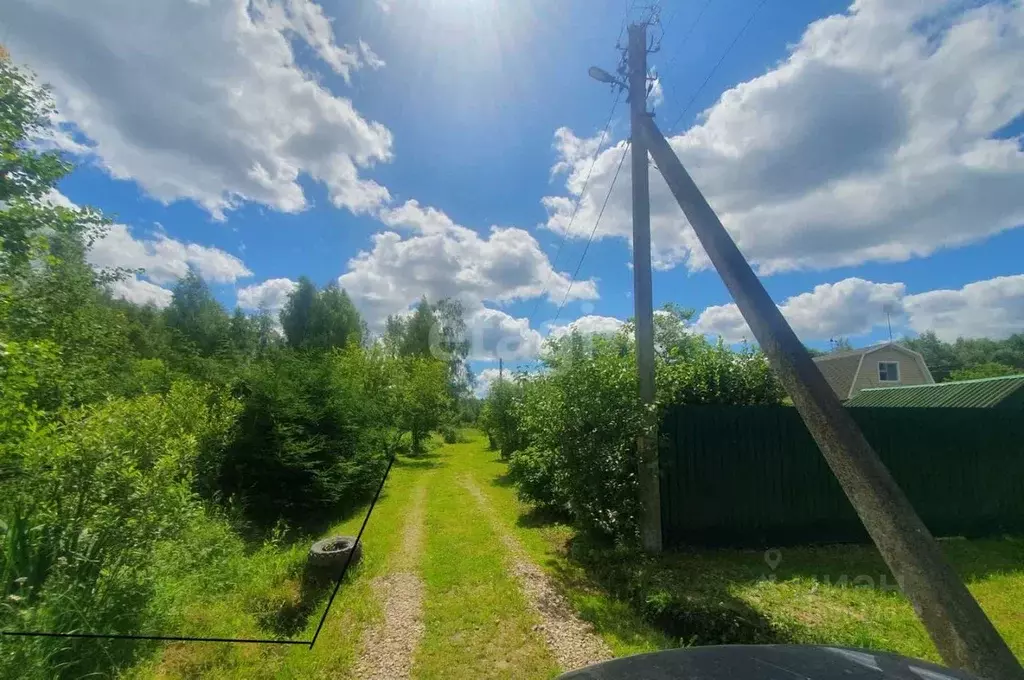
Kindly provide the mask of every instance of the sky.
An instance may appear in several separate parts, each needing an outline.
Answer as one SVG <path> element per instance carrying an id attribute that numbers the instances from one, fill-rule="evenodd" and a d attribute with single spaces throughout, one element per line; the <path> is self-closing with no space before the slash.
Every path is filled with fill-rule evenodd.
<path id="1" fill-rule="evenodd" d="M 228 308 L 279 310 L 301 274 L 322 285 L 338 279 L 375 331 L 390 314 L 405 314 L 421 296 L 462 300 L 473 342 L 472 366 L 486 384 L 501 356 L 510 367 L 534 362 L 545 338 L 569 331 L 610 332 L 632 315 L 630 163 L 615 175 L 629 135 L 628 107 L 610 87 L 586 77 L 592 64 L 615 71 L 623 26 L 648 16 L 648 4 L 622 0 L 150 0 L 7 0 L 0 12 L 0 44 L 51 87 L 58 107 L 55 133 L 38 144 L 63 150 L 78 163 L 52 200 L 95 206 L 114 218 L 114 227 L 92 252 L 94 266 L 144 268 L 146 273 L 115 285 L 115 295 L 166 306 L 175 281 L 194 266 Z M 654 119 L 801 339 L 820 349 L 841 336 L 860 346 L 896 337 L 934 330 L 941 338 L 1006 336 L 1024 330 L 1024 6 L 1020 1 L 908 0 L 796 3 L 779 0 L 661 0 L 660 49 L 649 56 Z M 694 330 L 733 343 L 754 339 L 656 168 L 651 167 L 653 302 L 693 309 Z"/>

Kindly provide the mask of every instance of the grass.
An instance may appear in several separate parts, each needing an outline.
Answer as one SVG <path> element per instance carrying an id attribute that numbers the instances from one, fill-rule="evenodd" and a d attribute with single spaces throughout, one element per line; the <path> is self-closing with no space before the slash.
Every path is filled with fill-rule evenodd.
<path id="1" fill-rule="evenodd" d="M 541 516 L 517 499 L 505 476 L 505 466 L 494 452 L 483 452 L 470 463 L 508 525 L 512 527 L 535 560 L 555 576 L 583 618 L 590 619 L 618 656 L 690 644 L 760 643 L 830 644 L 879 649 L 939 662 L 938 653 L 874 546 L 840 545 L 787 548 L 766 555 L 765 551 L 691 549 L 654 557 L 611 549 L 578 536 L 563 522 Z M 1008 538 L 979 540 L 952 539 L 940 541 L 944 552 L 1017 656 L 1024 660 L 1024 551 L 1023 539 Z"/>
<path id="2" fill-rule="evenodd" d="M 857 545 L 785 548 L 779 554 L 736 550 L 685 550 L 655 557 L 613 550 L 580 537 L 562 520 L 541 514 L 518 500 L 505 475 L 505 465 L 480 434 L 470 432 L 465 443 L 437 446 L 430 455 L 399 460 L 364 535 L 364 559 L 344 585 L 315 648 L 242 645 L 171 644 L 158 648 L 151 658 L 125 675 L 138 678 L 305 678 L 350 677 L 365 631 L 382 617 L 381 605 L 369 584 L 373 578 L 400 569 L 415 569 L 424 580 L 424 635 L 413 660 L 413 678 L 477 677 L 550 678 L 559 672 L 516 582 L 507 571 L 505 550 L 490 520 L 459 480 L 468 475 L 487 496 L 501 528 L 516 537 L 530 557 L 551 576 L 582 618 L 591 622 L 617 657 L 694 643 L 825 643 L 887 650 L 937 661 L 937 652 L 875 550 Z M 303 604 L 298 575 L 308 543 L 270 545 L 250 554 L 211 524 L 169 556 L 155 605 L 173 613 L 176 633 L 221 636 L 311 636 L 325 604 L 325 597 Z M 1024 656 L 1024 540 L 943 540 L 944 551 L 1016 654 Z M 422 555 L 399 564 L 398 556 L 415 488 L 426 487 Z M 332 527 L 330 533 L 356 534 L 362 513 Z"/>
<path id="3" fill-rule="evenodd" d="M 460 677 L 544 678 L 557 675 L 557 667 L 542 639 L 533 629 L 538 622 L 528 609 L 517 584 L 506 570 L 504 549 L 486 517 L 458 479 L 466 464 L 479 454 L 479 445 L 472 443 L 446 446 L 443 450 L 443 466 L 432 479 L 428 493 L 426 527 L 426 552 L 422 572 L 426 587 L 425 618 L 426 631 L 412 673 L 416 678 L 449 678 L 457 668 Z"/>
<path id="4" fill-rule="evenodd" d="M 136 678 L 275 678 L 279 677 L 334 678 L 346 674 L 353 665 L 361 643 L 362 631 L 380 618 L 382 612 L 369 584 L 374 577 L 387 571 L 401 535 L 410 494 L 421 472 L 416 460 L 395 466 L 363 537 L 363 559 L 347 576 L 314 650 L 297 646 L 175 643 L 162 647 L 150 660 L 131 670 L 127 675 Z M 269 546 L 251 554 L 233 550 L 228 556 L 215 556 L 203 569 L 178 569 L 192 576 L 165 579 L 161 590 L 170 601 L 179 603 L 173 634 L 197 636 L 311 638 L 326 604 L 327 594 L 323 592 L 309 612 L 301 612 L 300 571 L 311 540 L 288 546 Z M 356 534 L 364 515 L 361 511 L 332 527 L 326 534 Z M 210 574 L 216 574 L 218 583 L 207 583 Z M 292 616 L 297 607 L 303 615 Z"/>

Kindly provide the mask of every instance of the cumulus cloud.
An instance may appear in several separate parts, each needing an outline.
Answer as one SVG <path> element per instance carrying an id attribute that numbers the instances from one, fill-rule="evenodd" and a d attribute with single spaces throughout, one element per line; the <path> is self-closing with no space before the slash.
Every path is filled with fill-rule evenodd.
<path id="1" fill-rule="evenodd" d="M 813 291 L 790 297 L 778 306 L 796 334 L 804 341 L 821 340 L 833 337 L 863 335 L 887 324 L 886 311 L 890 314 L 894 327 L 905 327 L 917 332 L 934 330 L 942 340 L 951 341 L 959 337 L 979 337 L 1002 338 L 1024 329 L 1024 275 L 1015 275 L 970 283 L 958 290 L 935 290 L 907 296 L 904 283 L 877 283 L 856 278 L 816 286 Z M 754 337 L 735 304 L 706 307 L 694 324 L 694 331 L 724 338 L 727 342 L 754 341 Z"/>
<path id="2" fill-rule="evenodd" d="M 111 294 L 115 297 L 124 299 L 138 305 L 144 305 L 151 304 L 159 308 L 167 307 L 172 299 L 172 291 L 148 281 L 140 279 L 135 275 L 127 279 L 115 282 L 110 285 Z"/>
<path id="3" fill-rule="evenodd" d="M 424 295 L 432 302 L 446 297 L 460 300 L 465 308 L 469 329 L 474 341 L 473 356 L 509 359 L 536 355 L 542 338 L 525 318 L 515 318 L 503 311 L 489 307 L 485 303 L 499 304 L 546 295 L 551 302 L 560 303 L 571 280 L 567 273 L 555 271 L 534 237 L 525 230 L 512 227 L 492 227 L 487 236 L 455 223 L 442 211 L 409 200 L 403 205 L 381 211 L 380 220 L 395 230 L 375 234 L 371 248 L 358 254 L 348 262 L 348 271 L 338 279 L 360 309 L 371 328 L 379 331 L 388 315 L 401 314 Z M 575 282 L 569 295 L 570 300 L 598 298 L 596 282 L 591 279 Z"/>
<path id="4" fill-rule="evenodd" d="M 25 62 L 53 87 L 60 112 L 87 138 L 84 144 L 65 134 L 53 142 L 82 153 L 86 148 L 114 178 L 134 180 L 150 195 L 161 201 L 194 200 L 216 217 L 245 200 L 293 213 L 308 204 L 299 177 L 304 174 L 325 184 L 333 204 L 358 212 L 372 210 L 390 198 L 386 188 L 360 175 L 362 169 L 391 158 L 392 135 L 382 124 L 365 119 L 348 99 L 332 93 L 296 61 L 294 43 L 299 42 L 346 81 L 358 68 L 379 68 L 384 64 L 362 40 L 353 45 L 338 44 L 332 23 L 313 0 L 209 0 L 204 2 L 107 0 L 84 3 L 55 0 L 11 0 L 5 4 L 6 45 L 16 60 Z"/>
<path id="5" fill-rule="evenodd" d="M 184 243 L 160 233 L 151 239 L 134 238 L 127 226 L 114 223 L 103 238 L 94 244 L 88 255 L 89 262 L 97 268 L 120 267 L 135 269 L 144 268 L 146 278 L 157 284 L 171 283 L 187 274 L 191 266 L 205 279 L 215 283 L 232 283 L 241 278 L 252 276 L 251 272 L 240 259 L 220 249 L 192 243 Z"/>
<path id="6" fill-rule="evenodd" d="M 1024 275 L 1000 277 L 968 284 L 957 290 L 937 290 L 906 297 L 905 304 L 911 329 L 920 332 L 933 329 L 939 338 L 946 341 L 952 341 L 959 337 L 971 338 L 984 337 L 999 339 L 1024 331 Z"/>
<path id="7" fill-rule="evenodd" d="M 253 310 L 265 308 L 275 316 L 283 308 L 292 292 L 296 289 L 299 283 L 287 278 L 277 278 L 267 280 L 261 283 L 248 286 L 237 291 L 237 304 L 244 309 Z"/>
<path id="8" fill-rule="evenodd" d="M 483 398 L 487 396 L 493 383 L 498 380 L 499 374 L 499 369 L 495 368 L 485 368 L 476 375 L 475 395 L 479 398 Z"/>
<path id="9" fill-rule="evenodd" d="M 587 315 L 579 318 L 567 324 L 552 326 L 549 330 L 548 337 L 557 338 L 576 331 L 583 335 L 612 335 L 620 331 L 625 322 L 618 318 L 598 315 Z"/>
<path id="10" fill-rule="evenodd" d="M 86 256 L 87 261 L 96 269 L 119 268 L 142 270 L 141 274 L 109 285 L 114 296 L 142 305 L 151 303 L 163 308 L 171 302 L 172 291 L 158 284 L 170 284 L 182 277 L 192 268 L 206 280 L 216 283 L 232 283 L 253 274 L 240 259 L 218 248 L 179 241 L 161 233 L 150 239 L 136 238 L 125 224 L 109 225 L 107 232 L 93 244 Z M 48 204 L 75 210 L 80 207 L 57 189 L 51 189 L 43 198 Z"/>
<path id="11" fill-rule="evenodd" d="M 956 0 L 929 3 L 856 0 L 848 11 L 812 23 L 784 61 L 763 75 L 729 89 L 688 129 L 669 140 L 743 251 L 764 273 L 854 265 L 868 261 L 898 261 L 978 240 L 1024 223 L 1024 205 L 1018 195 L 1024 181 L 1024 156 L 1020 138 L 998 139 L 993 136 L 1024 111 L 1024 5 L 1016 2 L 970 7 Z M 668 268 L 684 262 L 693 271 L 709 266 L 708 259 L 658 172 L 651 172 L 652 230 L 655 267 Z M 556 132 L 557 172 L 566 172 L 567 195 L 546 197 L 547 228 L 562 232 L 591 163 L 582 150 L 595 146 L 564 129 Z M 600 154 L 576 220 L 593 224 L 625 145 L 621 141 Z M 602 222 L 601 237 L 631 238 L 629 163 L 624 166 Z"/>

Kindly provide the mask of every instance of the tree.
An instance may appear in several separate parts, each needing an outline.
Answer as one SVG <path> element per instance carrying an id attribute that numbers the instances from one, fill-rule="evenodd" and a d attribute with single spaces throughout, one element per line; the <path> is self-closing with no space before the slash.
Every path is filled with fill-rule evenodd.
<path id="1" fill-rule="evenodd" d="M 173 290 L 172 300 L 165 312 L 168 327 L 177 335 L 182 344 L 201 357 L 212 357 L 229 347 L 230 319 L 221 305 L 214 297 L 207 284 L 194 268 L 190 268 L 187 274 L 177 282 Z"/>
<path id="2" fill-rule="evenodd" d="M 832 345 L 830 353 L 835 353 L 853 350 L 852 345 L 847 337 L 840 337 L 839 338 L 832 340 Z"/>
<path id="3" fill-rule="evenodd" d="M 300 349 L 309 347 L 313 330 L 317 293 L 316 285 L 307 277 L 301 276 L 296 288 L 290 295 L 281 313 L 280 318 L 284 333 L 288 346 L 294 349 Z"/>
<path id="4" fill-rule="evenodd" d="M 72 217 L 71 213 L 40 205 L 40 201 L 72 167 L 56 151 L 38 152 L 30 142 L 49 128 L 54 106 L 48 91 L 34 83 L 29 75 L 18 70 L 4 53 L 0 53 L 0 205 L 4 206 L 0 220 L 0 264 L 24 264 L 28 259 L 32 240 L 46 227 Z"/>
<path id="5" fill-rule="evenodd" d="M 313 347 L 321 349 L 346 346 L 350 342 L 362 343 L 364 327 L 360 314 L 346 292 L 340 288 L 336 281 L 332 281 L 325 289 L 318 294 L 314 312 L 312 335 L 309 342 Z"/>
<path id="6" fill-rule="evenodd" d="M 240 358 L 247 358 L 252 356 L 256 353 L 258 346 L 258 330 L 255 320 L 247 316 L 240 307 L 236 307 L 230 321 L 229 332 L 230 345 L 233 352 Z"/>
<path id="7" fill-rule="evenodd" d="M 333 282 L 320 292 L 308 277 L 301 277 L 297 287 L 292 293 L 281 314 L 281 319 L 288 345 L 294 349 L 311 350 L 325 350 L 346 345 L 350 342 L 362 342 L 365 327 L 357 310 L 346 292 Z"/>
<path id="8" fill-rule="evenodd" d="M 424 296 L 417 305 L 412 315 L 407 319 L 394 325 L 395 329 L 400 330 L 402 334 L 399 346 L 399 355 L 404 356 L 430 357 L 435 355 L 431 349 L 431 337 L 437 322 L 433 308 Z"/>
<path id="9" fill-rule="evenodd" d="M 1022 371 L 1011 366 L 995 362 L 988 362 L 986 363 L 977 365 L 952 371 L 946 379 L 946 382 L 1000 377 L 1014 375 L 1021 373 Z"/>

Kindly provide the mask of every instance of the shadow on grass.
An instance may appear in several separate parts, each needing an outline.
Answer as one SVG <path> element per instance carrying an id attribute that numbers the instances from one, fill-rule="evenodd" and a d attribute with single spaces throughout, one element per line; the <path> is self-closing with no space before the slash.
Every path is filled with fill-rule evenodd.
<path id="1" fill-rule="evenodd" d="M 506 488 L 510 488 L 516 486 L 512 480 L 507 473 L 494 477 L 491 481 L 491 484 L 498 487 Z"/>
<path id="2" fill-rule="evenodd" d="M 543 507 L 534 507 L 527 512 L 519 516 L 517 520 L 517 526 L 525 528 L 541 528 L 554 525 L 566 525 L 571 523 L 571 517 L 565 512 L 556 509 Z"/>
<path id="3" fill-rule="evenodd" d="M 256 614 L 259 625 L 264 629 L 284 638 L 293 638 L 301 633 L 308 625 L 311 615 L 318 611 L 334 588 L 336 576 L 319 571 L 309 569 L 308 565 L 303 565 L 298 572 L 293 574 L 276 589 L 256 603 Z M 345 583 L 349 582 L 358 572 L 358 564 L 352 567 L 345 576 Z"/>
<path id="4" fill-rule="evenodd" d="M 777 644 L 806 642 L 806 631 L 797 630 L 795 622 L 770 618 L 733 594 L 768 578 L 782 582 L 792 579 L 809 579 L 822 583 L 858 588 L 868 587 L 898 594 L 897 583 L 873 545 L 853 544 L 788 547 L 776 551 L 686 548 L 654 556 L 611 546 L 592 538 L 577 536 L 569 542 L 567 560 L 552 566 L 565 592 L 580 591 L 597 584 L 611 598 L 594 597 L 575 603 L 583 615 L 600 630 L 631 635 L 627 613 L 650 623 L 666 636 L 671 644 L 696 645 L 725 644 Z M 960 577 L 969 582 L 997 574 L 1024 573 L 1024 539 L 1007 537 L 998 539 L 943 539 L 939 543 Z"/>
<path id="5" fill-rule="evenodd" d="M 721 569 L 728 568 L 734 579 L 754 579 L 771 573 L 780 580 L 800 577 L 832 582 L 851 582 L 858 577 L 877 585 L 883 577 L 887 583 L 895 586 L 896 581 L 873 544 L 833 544 L 785 547 L 770 551 L 752 550 L 699 550 L 691 552 Z M 951 538 L 939 539 L 939 545 L 957 573 L 964 581 L 971 582 L 997 573 L 1024 573 L 1024 538 L 1018 537 L 977 539 Z M 743 559 L 737 559 L 736 555 L 744 555 Z M 774 566 L 768 564 L 769 557 Z"/>
<path id="6" fill-rule="evenodd" d="M 444 467 L 448 464 L 441 459 L 441 456 L 435 453 L 425 453 L 420 455 L 400 456 L 396 457 L 394 467 L 398 468 L 417 469 L 432 469 Z"/>
<path id="7" fill-rule="evenodd" d="M 624 608 L 634 617 L 654 626 L 674 645 L 755 644 L 783 644 L 795 641 L 792 633 L 776 624 L 729 591 L 736 573 L 727 574 L 709 570 L 696 562 L 688 564 L 673 553 L 653 556 L 636 551 L 613 547 L 593 538 L 579 536 L 569 541 L 568 564 L 554 571 L 565 589 L 586 589 L 588 583 L 595 584 L 612 596 L 611 601 L 594 598 L 593 611 L 580 610 L 600 629 L 613 631 L 620 635 L 637 635 L 629 630 L 634 627 L 624 615 Z M 757 580 L 762 575 L 751 570 L 747 578 Z"/>

